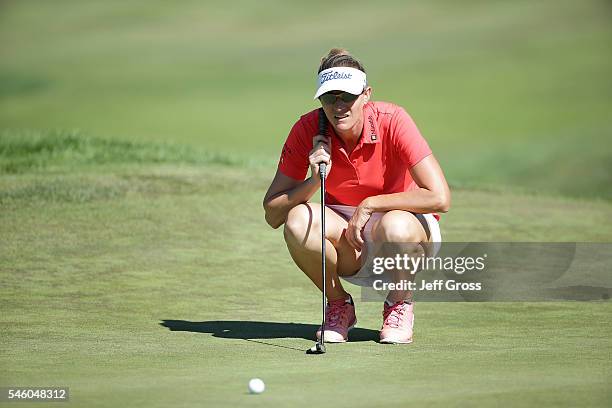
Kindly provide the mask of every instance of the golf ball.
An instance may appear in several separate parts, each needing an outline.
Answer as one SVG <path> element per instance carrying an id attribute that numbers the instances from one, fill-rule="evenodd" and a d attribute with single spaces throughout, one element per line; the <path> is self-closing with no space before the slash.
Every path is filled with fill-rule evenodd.
<path id="1" fill-rule="evenodd" d="M 254 378 L 249 381 L 248 386 L 249 392 L 253 394 L 258 394 L 262 393 L 265 389 L 265 385 L 263 381 L 262 380 L 258 378 Z"/>

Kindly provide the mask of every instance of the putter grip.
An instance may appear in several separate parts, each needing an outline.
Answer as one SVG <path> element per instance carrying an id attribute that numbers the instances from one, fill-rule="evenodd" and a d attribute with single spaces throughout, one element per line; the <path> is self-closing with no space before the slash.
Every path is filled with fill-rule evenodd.
<path id="1" fill-rule="evenodd" d="M 327 136 L 327 119 L 325 115 L 323 108 L 319 108 L 318 115 L 318 127 L 319 135 Z M 324 163 L 320 163 L 319 166 L 319 175 L 322 180 L 326 177 L 326 164 Z"/>
<path id="2" fill-rule="evenodd" d="M 321 107 L 319 110 L 318 120 L 319 134 L 325 136 L 327 136 L 327 119 L 325 115 L 324 111 Z"/>

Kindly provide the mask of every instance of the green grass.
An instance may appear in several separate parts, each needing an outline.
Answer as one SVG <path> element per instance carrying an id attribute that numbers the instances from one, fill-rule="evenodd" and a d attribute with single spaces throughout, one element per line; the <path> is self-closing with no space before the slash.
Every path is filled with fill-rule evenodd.
<path id="1" fill-rule="evenodd" d="M 445 241 L 611 242 L 612 234 L 612 155 L 609 147 L 612 76 L 610 4 L 604 1 L 464 1 L 352 3 L 259 1 L 226 3 L 194 1 L 81 2 L 65 1 L 0 2 L 0 254 L 0 386 L 70 386 L 73 406 L 309 406 L 327 402 L 336 406 L 365 407 L 389 405 L 389 397 L 399 406 L 608 406 L 610 402 L 610 301 L 541 303 L 417 303 L 415 343 L 407 347 L 387 347 L 376 343 L 381 304 L 357 302 L 359 325 L 348 344 L 331 346 L 324 357 L 305 356 L 320 317 L 319 294 L 291 261 L 280 232 L 265 225 L 260 201 L 271 179 L 283 139 L 299 115 L 317 106 L 311 99 L 318 58 L 332 46 L 346 46 L 365 62 L 375 99 L 396 102 L 409 110 L 441 162 L 453 191 L 452 209 L 440 221 Z M 268 390 L 261 396 L 246 395 L 246 384 L 251 377 L 264 378 Z M 587 282 L 582 276 L 570 276 L 572 282 Z"/>
<path id="2" fill-rule="evenodd" d="M 40 166 L 23 168 L 0 178 L 0 219 L 3 241 L 0 251 L 2 373 L 0 383 L 7 385 L 69 385 L 75 406 L 311 406 L 322 399 L 336 399 L 339 406 L 380 406 L 392 395 L 399 405 L 438 406 L 510 405 L 515 406 L 606 406 L 611 328 L 608 321 L 612 310 L 609 302 L 515 303 L 418 303 L 415 344 L 405 347 L 382 346 L 375 341 L 380 323 L 380 303 L 358 302 L 359 325 L 350 344 L 330 346 L 326 356 L 305 356 L 320 316 L 318 293 L 290 260 L 280 232 L 266 227 L 260 202 L 274 168 L 267 165 L 189 161 L 180 146 L 131 144 L 113 151 L 116 142 L 92 138 L 74 144 L 71 134 L 51 134 L 14 138 L 0 147 L 18 161 L 21 150 L 34 156 L 64 158 L 39 160 Z M 600 220 L 612 218 L 612 206 L 607 202 L 522 194 L 517 192 L 455 189 L 453 210 L 442 219 L 445 240 L 611 241 L 612 229 Z M 268 390 L 260 397 L 246 394 L 246 384 L 251 377 L 263 377 Z M 114 152 L 111 158 L 77 166 L 81 152 L 87 157 L 106 157 L 104 152 Z M 581 211 L 590 217 L 571 217 Z"/>
<path id="3" fill-rule="evenodd" d="M 80 170 L 87 165 L 131 163 L 171 163 L 194 164 L 223 164 L 233 166 L 249 163 L 248 158 L 210 152 L 183 145 L 157 144 L 147 144 L 128 141 L 102 139 L 89 137 L 76 131 L 64 132 L 55 130 L 50 132 L 32 131 L 25 131 L 15 132 L 5 131 L 0 134 L 0 171 L 9 174 L 14 174 L 32 171 L 47 171 L 51 168 L 73 166 Z"/>
<path id="4" fill-rule="evenodd" d="M 266 160 L 279 155 L 280 144 L 299 115 L 317 106 L 311 98 L 318 57 L 336 44 L 350 48 L 366 64 L 376 100 L 388 100 L 405 106 L 414 117 L 453 182 L 476 186 L 501 184 L 566 195 L 612 198 L 612 161 L 609 146 L 612 79 L 610 5 L 604 1 L 503 1 L 437 2 L 353 2 L 350 11 L 344 5 L 325 2 L 238 1 L 230 8 L 219 2 L 186 1 L 178 5 L 162 1 L 136 2 L 16 2 L 4 3 L 0 15 L 0 38 L 6 46 L 0 48 L 0 124 L 7 129 L 79 129 L 93 136 L 134 141 L 180 142 L 208 150 Z"/>

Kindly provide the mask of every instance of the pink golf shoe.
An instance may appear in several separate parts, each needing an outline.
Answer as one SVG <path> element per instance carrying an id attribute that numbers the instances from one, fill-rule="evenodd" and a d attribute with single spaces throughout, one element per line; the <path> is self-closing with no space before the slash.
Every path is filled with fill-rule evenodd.
<path id="1" fill-rule="evenodd" d="M 413 308 L 414 306 L 413 302 L 409 303 L 401 301 L 389 306 L 387 302 L 384 303 L 383 318 L 383 324 L 380 333 L 380 343 L 403 344 L 407 344 L 412 343 L 414 318 Z"/>
<path id="2" fill-rule="evenodd" d="M 349 298 L 345 300 L 337 300 L 328 302 L 326 309 L 326 317 L 324 337 L 324 341 L 330 343 L 342 343 L 347 341 L 348 337 L 348 331 L 354 327 L 357 321 L 355 313 L 355 309 L 352 297 L 349 296 Z M 321 334 L 321 326 L 316 333 L 317 340 L 320 340 Z"/>

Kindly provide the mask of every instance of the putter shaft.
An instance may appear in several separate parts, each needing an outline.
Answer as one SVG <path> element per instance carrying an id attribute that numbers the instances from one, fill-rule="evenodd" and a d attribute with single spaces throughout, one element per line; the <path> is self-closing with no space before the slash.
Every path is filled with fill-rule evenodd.
<path id="1" fill-rule="evenodd" d="M 326 164 L 322 162 L 319 166 L 319 174 L 321 181 L 321 225 L 322 247 L 322 281 L 323 279 L 322 288 L 322 326 L 320 343 L 324 346 L 324 336 L 326 320 L 326 261 L 326 249 L 325 208 L 325 186 Z"/>

